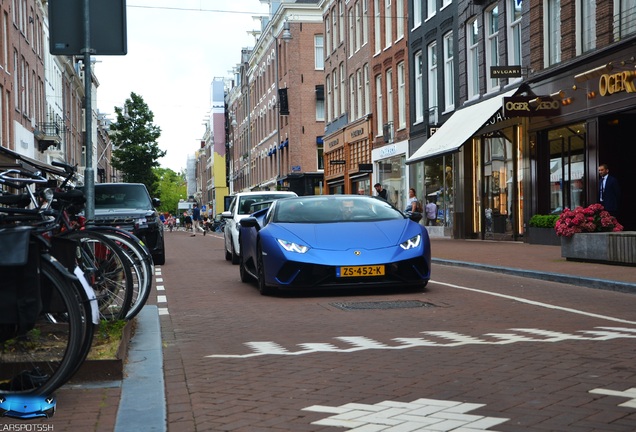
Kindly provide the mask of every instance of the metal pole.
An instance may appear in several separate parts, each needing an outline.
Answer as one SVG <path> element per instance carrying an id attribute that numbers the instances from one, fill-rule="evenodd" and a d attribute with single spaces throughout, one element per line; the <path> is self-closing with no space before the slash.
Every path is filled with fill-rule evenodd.
<path id="1" fill-rule="evenodd" d="M 93 156 L 92 139 L 92 100 L 91 93 L 92 85 L 90 56 L 91 58 L 90 17 L 90 0 L 84 0 L 83 6 L 84 8 L 84 44 L 83 55 L 84 71 L 85 101 L 84 105 L 85 113 L 85 156 L 84 189 L 86 200 L 85 213 L 86 217 L 89 222 L 94 219 L 94 171 L 92 163 Z"/>

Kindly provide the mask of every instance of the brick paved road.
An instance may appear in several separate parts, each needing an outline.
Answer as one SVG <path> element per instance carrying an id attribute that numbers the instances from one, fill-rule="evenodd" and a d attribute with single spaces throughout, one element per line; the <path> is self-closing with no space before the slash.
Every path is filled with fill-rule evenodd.
<path id="1" fill-rule="evenodd" d="M 254 285 L 240 283 L 237 268 L 223 259 L 222 240 L 210 236 L 191 238 L 179 232 L 169 238 L 168 261 L 162 270 L 166 300 L 166 314 L 162 316 L 169 431 L 333 431 L 365 426 L 362 430 L 486 430 L 509 431 L 636 431 L 636 407 L 619 405 L 636 399 L 636 370 L 633 361 L 636 320 L 633 296 L 463 269 L 437 267 L 428 290 L 423 293 L 366 293 L 270 297 L 260 297 Z M 370 302 L 429 302 L 433 307 L 387 309 L 343 310 L 337 306 Z"/>
<path id="2" fill-rule="evenodd" d="M 222 240 L 213 236 L 191 238 L 184 232 L 168 233 L 167 262 L 161 269 L 160 290 L 153 293 L 150 303 L 160 307 L 169 431 L 345 431 L 354 429 L 360 431 L 632 431 L 636 430 L 636 368 L 633 361 L 636 332 L 635 296 L 454 267 L 436 266 L 426 293 L 365 293 L 262 297 L 254 286 L 239 282 L 238 268 L 223 259 Z M 54 431 L 113 431 L 121 390 L 116 382 L 104 387 L 66 387 L 58 392 L 58 412 L 52 420 L 27 422 L 52 425 Z M 431 303 L 429 307 L 344 310 L 340 306 L 376 302 L 386 307 L 389 300 L 393 306 Z M 0 420 L 0 431 L 17 422 Z"/>

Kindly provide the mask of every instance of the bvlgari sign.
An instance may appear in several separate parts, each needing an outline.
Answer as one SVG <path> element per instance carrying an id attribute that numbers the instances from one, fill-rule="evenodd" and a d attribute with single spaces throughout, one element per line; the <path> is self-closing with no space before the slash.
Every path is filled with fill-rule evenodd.
<path id="1" fill-rule="evenodd" d="M 491 66 L 490 71 L 490 76 L 492 79 L 503 78 L 521 77 L 522 73 L 521 66 Z"/>
<path id="2" fill-rule="evenodd" d="M 552 116 L 559 115 L 561 105 L 559 101 L 553 99 L 549 96 L 540 96 L 528 97 L 519 96 L 515 97 L 503 97 L 503 115 L 506 117 L 524 117 L 547 116 Z"/>

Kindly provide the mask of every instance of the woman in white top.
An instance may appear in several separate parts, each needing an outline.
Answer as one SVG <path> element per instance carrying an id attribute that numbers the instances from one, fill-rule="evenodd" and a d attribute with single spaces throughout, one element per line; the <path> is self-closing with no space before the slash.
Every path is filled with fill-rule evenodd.
<path id="1" fill-rule="evenodd" d="M 406 205 L 405 211 L 408 212 L 416 212 L 416 211 L 418 200 L 416 196 L 416 192 L 414 188 L 410 188 L 409 191 L 409 196 L 407 200 Z"/>

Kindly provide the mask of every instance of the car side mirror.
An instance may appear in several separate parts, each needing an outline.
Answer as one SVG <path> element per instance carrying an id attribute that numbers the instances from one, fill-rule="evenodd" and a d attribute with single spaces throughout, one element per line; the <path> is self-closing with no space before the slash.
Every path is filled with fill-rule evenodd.
<path id="1" fill-rule="evenodd" d="M 240 225 L 243 227 L 251 228 L 255 228 L 258 230 L 260 227 L 256 218 L 252 217 L 248 217 L 246 218 L 245 218 L 240 221 Z"/>
<path id="2" fill-rule="evenodd" d="M 154 208 L 161 206 L 161 202 L 159 198 L 152 198 L 152 204 Z"/>

